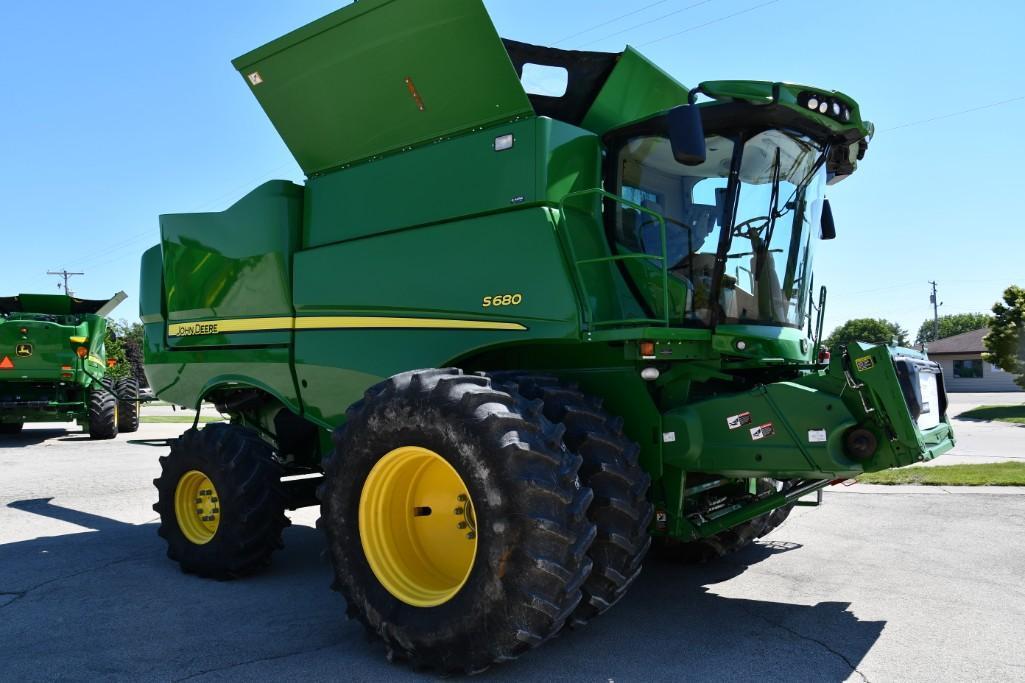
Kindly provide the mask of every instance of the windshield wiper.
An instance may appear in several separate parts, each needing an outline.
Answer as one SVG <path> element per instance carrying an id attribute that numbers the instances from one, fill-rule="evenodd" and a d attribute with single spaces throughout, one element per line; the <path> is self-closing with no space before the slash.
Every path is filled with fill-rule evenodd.
<path id="1" fill-rule="evenodd" d="M 760 280 L 765 263 L 768 259 L 763 257 L 763 254 L 767 256 L 773 235 L 775 226 L 779 213 L 779 200 L 781 159 L 780 148 L 777 146 L 774 160 L 768 222 L 763 243 L 755 250 L 760 253 L 755 269 L 755 281 Z"/>

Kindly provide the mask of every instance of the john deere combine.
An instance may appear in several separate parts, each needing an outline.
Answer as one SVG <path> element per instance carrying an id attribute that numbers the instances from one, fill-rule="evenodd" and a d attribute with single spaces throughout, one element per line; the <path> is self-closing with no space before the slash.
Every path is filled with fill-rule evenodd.
<path id="1" fill-rule="evenodd" d="M 115 438 L 119 432 L 135 432 L 139 424 L 138 384 L 133 378 L 115 380 L 109 376 L 105 347 L 107 329 L 106 316 L 127 297 L 122 291 L 109 300 L 85 300 L 63 295 L 24 294 L 0 299 L 0 434 L 17 434 L 26 422 L 59 422 L 76 421 L 95 439 Z"/>
<path id="2" fill-rule="evenodd" d="M 873 132 L 853 98 L 835 91 L 785 83 L 717 80 L 688 89 L 631 48 L 615 54 L 554 50 L 498 38 L 480 0 L 362 0 L 235 60 L 234 64 L 307 175 L 306 185 L 266 182 L 223 213 L 162 216 L 161 242 L 142 257 L 142 302 L 148 377 L 158 396 L 181 405 L 213 400 L 232 421 L 186 432 L 163 461 L 156 506 L 171 556 L 187 571 L 214 577 L 238 576 L 263 566 L 280 543 L 286 509 L 319 502 L 337 582 L 349 609 L 399 657 L 446 671 L 476 671 L 537 646 L 568 626 L 584 624 L 623 598 L 652 542 L 709 557 L 740 548 L 779 525 L 797 500 L 843 478 L 932 458 L 953 446 L 940 367 L 913 350 L 858 344 L 820 350 L 825 290 L 813 297 L 812 254 L 818 240 L 835 236 L 824 188 L 853 174 Z M 561 70 L 565 89 L 529 95 L 520 78 L 541 66 Z"/>

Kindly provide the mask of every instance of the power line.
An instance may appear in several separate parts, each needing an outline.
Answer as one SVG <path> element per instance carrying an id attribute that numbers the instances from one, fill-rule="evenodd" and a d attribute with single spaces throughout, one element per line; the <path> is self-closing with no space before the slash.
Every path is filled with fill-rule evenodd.
<path id="1" fill-rule="evenodd" d="M 649 20 L 615 32 L 579 45 L 575 49 L 579 49 L 631 31 L 650 24 L 661 21 L 667 18 L 697 7 L 715 1 L 713 0 L 699 0 L 699 1 L 674 11 Z"/>
<path id="2" fill-rule="evenodd" d="M 63 290 L 67 296 L 72 296 L 73 292 L 69 289 L 68 284 L 70 277 L 77 275 L 84 275 L 84 272 L 70 272 L 63 268 L 61 271 L 47 271 L 47 275 L 57 275 L 63 277 Z M 58 284 L 58 288 L 62 287 Z"/>
<path id="3" fill-rule="evenodd" d="M 653 7 L 664 4 L 671 0 L 659 0 L 642 7 L 604 22 L 597 24 L 554 42 L 552 46 L 558 45 L 562 43 L 600 28 L 616 22 L 628 17 L 638 14 Z"/>
<path id="4" fill-rule="evenodd" d="M 642 44 L 640 46 L 645 46 L 660 42 L 693 31 L 748 13 L 773 4 L 780 2 L 780 0 L 769 0 L 769 1 L 708 21 L 662 37 Z"/>
<path id="5" fill-rule="evenodd" d="M 925 124 L 973 112 L 996 107 L 1020 101 L 1025 99 L 1025 95 L 1020 95 L 1015 97 L 975 107 L 916 121 L 910 122 L 889 128 L 882 129 L 882 132 L 886 132 Z"/>

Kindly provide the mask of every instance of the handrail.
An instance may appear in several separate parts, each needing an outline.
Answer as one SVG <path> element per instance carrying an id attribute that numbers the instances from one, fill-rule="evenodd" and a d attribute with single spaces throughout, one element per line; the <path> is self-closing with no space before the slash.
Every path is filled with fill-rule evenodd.
<path id="1" fill-rule="evenodd" d="M 598 188 L 591 188 L 565 194 L 559 203 L 559 223 L 566 223 L 565 242 L 568 248 L 579 288 L 584 298 L 585 325 L 589 328 L 593 326 L 604 326 L 648 322 L 658 323 L 670 327 L 670 305 L 667 242 L 665 218 L 661 214 L 622 197 Z M 618 254 L 602 257 L 578 260 L 573 243 L 572 236 L 569 232 L 565 206 L 568 200 L 591 195 L 596 195 L 654 217 L 658 221 L 660 230 L 661 256 L 646 254 Z M 656 260 L 660 262 L 662 272 L 663 306 L 663 319 L 628 319 L 594 322 L 585 281 L 580 270 L 580 265 L 628 260 L 639 259 Z"/>

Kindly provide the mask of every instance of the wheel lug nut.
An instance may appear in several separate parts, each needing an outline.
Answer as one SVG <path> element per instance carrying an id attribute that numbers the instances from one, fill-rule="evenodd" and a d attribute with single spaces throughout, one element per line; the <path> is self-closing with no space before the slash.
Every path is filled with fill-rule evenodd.
<path id="1" fill-rule="evenodd" d="M 467 539 L 472 540 L 476 538 L 476 535 L 474 531 L 471 531 L 466 534 Z"/>
<path id="2" fill-rule="evenodd" d="M 460 515 L 464 514 L 464 508 L 460 507 L 456 507 L 453 514 Z"/>
<path id="3" fill-rule="evenodd" d="M 456 526 L 460 529 L 464 529 L 468 527 L 468 524 L 465 522 L 459 522 Z"/>
<path id="4" fill-rule="evenodd" d="M 468 496 L 465 494 L 459 494 L 456 499 L 460 502 L 464 502 L 468 501 Z"/>

